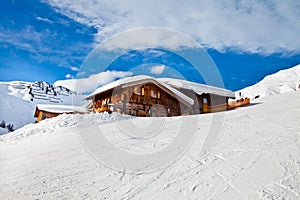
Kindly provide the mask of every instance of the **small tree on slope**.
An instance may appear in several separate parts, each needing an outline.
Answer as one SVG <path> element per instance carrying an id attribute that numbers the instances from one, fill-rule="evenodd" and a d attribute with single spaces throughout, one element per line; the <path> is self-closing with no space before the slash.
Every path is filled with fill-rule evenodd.
<path id="1" fill-rule="evenodd" d="M 13 129 L 14 125 L 13 124 L 9 124 L 8 123 L 7 128 L 9 131 L 9 132 L 13 132 L 15 130 Z"/>
<path id="2" fill-rule="evenodd" d="M 6 123 L 3 119 L 1 123 L 0 122 L 0 127 L 5 128 L 6 128 Z"/>

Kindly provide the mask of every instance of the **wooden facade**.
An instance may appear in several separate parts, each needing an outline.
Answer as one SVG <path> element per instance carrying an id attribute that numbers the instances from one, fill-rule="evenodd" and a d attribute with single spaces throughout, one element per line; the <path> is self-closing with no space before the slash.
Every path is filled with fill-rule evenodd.
<path id="1" fill-rule="evenodd" d="M 214 94 L 204 93 L 200 95 L 193 91 L 194 90 L 179 88 L 175 88 L 177 89 L 181 92 L 194 100 L 194 103 L 192 111 L 193 114 L 199 114 L 203 113 L 216 112 L 228 110 L 230 109 L 228 105 L 228 100 L 230 97 L 223 96 Z"/>
<path id="2" fill-rule="evenodd" d="M 176 95 L 167 89 L 152 82 L 147 82 L 149 83 L 140 84 L 127 87 L 124 88 L 120 86 L 113 88 L 101 93 L 95 95 L 93 101 L 93 110 L 96 112 L 103 112 L 105 111 L 110 112 L 114 111 L 116 112 L 123 113 L 136 116 L 151 116 L 155 117 L 170 116 L 178 116 L 184 114 L 192 114 L 192 106 L 187 103 L 176 98 Z"/>
<path id="3" fill-rule="evenodd" d="M 177 79 L 173 79 L 161 80 L 146 76 L 136 76 L 132 77 L 129 77 L 116 81 L 97 89 L 85 99 L 92 100 L 93 112 L 117 112 L 137 116 L 174 116 L 196 114 L 221 111 L 230 109 L 228 102 L 228 98 L 234 98 L 234 93 L 228 90 L 199 84 Z M 193 87 L 189 87 L 190 84 Z"/>
<path id="4" fill-rule="evenodd" d="M 34 116 L 35 117 L 37 118 L 37 122 L 41 122 L 39 121 L 49 118 L 55 117 L 59 115 L 61 113 L 54 113 L 50 112 L 37 109 L 36 110 Z"/>

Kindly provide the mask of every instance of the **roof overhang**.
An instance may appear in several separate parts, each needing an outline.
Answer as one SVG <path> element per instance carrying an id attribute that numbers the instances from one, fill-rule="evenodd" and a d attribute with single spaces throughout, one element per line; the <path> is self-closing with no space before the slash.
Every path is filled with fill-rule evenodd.
<path id="1" fill-rule="evenodd" d="M 97 89 L 90 95 L 85 98 L 87 100 L 92 100 L 95 96 L 96 95 L 106 92 L 113 89 L 117 87 L 125 88 L 150 83 L 154 84 L 172 96 L 177 99 L 184 104 L 188 106 L 192 106 L 194 104 L 194 100 L 169 85 L 161 81 L 159 81 L 151 77 L 145 76 L 144 76 L 140 79 L 136 79 L 138 80 L 133 79 L 132 81 L 125 81 L 123 84 L 120 80 L 116 81 L 104 86 Z M 120 81 L 118 85 L 117 82 Z M 125 78 L 128 79 L 128 78 L 129 77 Z"/>
<path id="2" fill-rule="evenodd" d="M 36 107 L 34 115 L 34 117 L 37 117 L 40 110 L 46 112 L 59 114 L 66 113 L 87 113 L 87 109 L 83 108 L 85 107 L 78 106 L 66 105 L 62 105 L 44 104 L 37 104 Z"/>

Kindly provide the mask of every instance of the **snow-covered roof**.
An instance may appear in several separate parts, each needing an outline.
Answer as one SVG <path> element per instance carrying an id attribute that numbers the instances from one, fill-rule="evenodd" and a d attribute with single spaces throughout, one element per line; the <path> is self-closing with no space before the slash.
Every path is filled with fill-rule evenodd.
<path id="1" fill-rule="evenodd" d="M 95 95 L 103 92 L 114 88 L 125 84 L 127 83 L 131 83 L 136 82 L 143 80 L 146 80 L 152 77 L 146 76 L 140 75 L 142 76 L 136 76 L 123 78 L 112 82 L 96 89 L 96 90 L 86 97 L 86 99 L 92 99 Z"/>
<path id="2" fill-rule="evenodd" d="M 137 76 L 127 77 L 110 83 L 101 87 L 97 89 L 92 93 L 86 97 L 87 100 L 91 99 L 97 94 L 101 93 L 119 86 L 123 87 L 123 88 L 131 86 L 138 84 L 148 83 L 150 82 L 156 84 L 157 86 L 162 88 L 162 89 L 171 91 L 175 96 L 183 101 L 184 101 L 190 105 L 192 105 L 194 104 L 194 100 L 187 96 L 182 93 L 169 85 L 152 77 L 143 75 L 139 75 Z"/>
<path id="3" fill-rule="evenodd" d="M 62 105 L 43 104 L 37 104 L 37 109 L 44 111 L 55 113 L 71 113 L 75 112 L 82 113 L 86 113 L 87 111 L 88 110 L 80 106 Z"/>
<path id="4" fill-rule="evenodd" d="M 172 86 L 176 88 L 187 89 L 192 90 L 196 93 L 200 95 L 204 93 L 214 94 L 217 95 L 224 96 L 228 97 L 235 98 L 235 93 L 229 90 L 212 86 L 206 85 L 188 81 L 186 80 L 170 78 L 159 78 L 158 81 L 160 81 Z"/>

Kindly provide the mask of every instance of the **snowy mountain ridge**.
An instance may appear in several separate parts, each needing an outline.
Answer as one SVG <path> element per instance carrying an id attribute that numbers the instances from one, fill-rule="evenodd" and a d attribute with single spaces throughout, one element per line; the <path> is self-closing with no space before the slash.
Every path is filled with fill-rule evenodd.
<path id="1" fill-rule="evenodd" d="M 47 103 L 59 103 L 70 104 L 70 100 L 69 96 L 73 95 L 77 95 L 77 92 L 71 90 L 65 87 L 61 86 L 55 86 L 43 81 L 39 82 L 35 82 L 31 83 L 32 82 L 17 81 L 13 81 L 11 82 L 4 82 L 1 84 L 6 84 L 10 87 L 8 88 L 12 91 L 9 94 L 19 97 L 25 100 L 30 101 L 42 103 L 42 102 Z"/>
<path id="2" fill-rule="evenodd" d="M 85 96 L 69 89 L 61 86 L 54 86 L 46 82 L 35 82 L 15 81 L 10 82 L 0 82 L 0 97 L 1 101 L 0 110 L 0 123 L 3 119 L 7 124 L 13 124 L 15 130 L 27 124 L 32 123 L 36 120 L 33 116 L 35 108 L 37 104 L 57 104 L 72 105 L 76 102 L 82 103 L 81 101 Z M 8 130 L 4 128 L 0 128 L 0 134 L 7 133 Z M 81 99 L 75 102 L 74 99 Z"/>
<path id="3" fill-rule="evenodd" d="M 242 97 L 249 97 L 252 99 L 256 97 L 262 97 L 275 95 L 289 92 L 293 91 L 300 90 L 300 64 L 288 69 L 282 70 L 276 73 L 269 75 L 268 75 L 262 80 L 256 84 L 253 85 L 245 88 L 236 92 L 236 97 L 239 97 L 240 92 Z"/>

